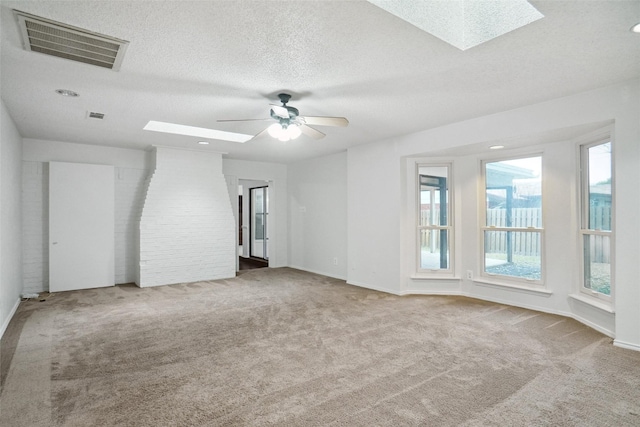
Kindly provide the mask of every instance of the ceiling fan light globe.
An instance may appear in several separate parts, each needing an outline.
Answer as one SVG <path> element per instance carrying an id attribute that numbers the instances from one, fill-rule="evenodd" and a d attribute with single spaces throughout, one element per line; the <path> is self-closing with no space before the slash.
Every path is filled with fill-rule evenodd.
<path id="1" fill-rule="evenodd" d="M 284 133 L 282 128 L 280 124 L 279 123 L 275 123 L 271 125 L 270 125 L 267 130 L 270 136 L 277 139 Z"/>
<path id="2" fill-rule="evenodd" d="M 300 126 L 294 125 L 288 127 L 287 132 L 291 140 L 298 138 L 301 134 L 301 131 L 299 127 Z"/>
<path id="3" fill-rule="evenodd" d="M 291 139 L 288 133 L 284 132 L 282 132 L 280 136 L 279 135 L 278 140 L 283 141 L 281 142 L 286 142 L 290 140 Z"/>

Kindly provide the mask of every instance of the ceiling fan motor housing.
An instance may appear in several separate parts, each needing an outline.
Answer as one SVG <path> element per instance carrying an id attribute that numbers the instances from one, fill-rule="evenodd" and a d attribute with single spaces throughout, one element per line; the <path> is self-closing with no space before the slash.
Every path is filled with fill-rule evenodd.
<path id="1" fill-rule="evenodd" d="M 271 117 L 279 121 L 284 128 L 288 127 L 299 115 L 299 109 L 285 105 L 289 100 L 291 96 L 288 94 L 278 94 L 279 97 L 282 103 L 282 108 L 286 108 L 289 117 L 283 117 L 275 112 L 271 108 L 270 113 Z"/>
<path id="2" fill-rule="evenodd" d="M 291 95 L 286 93 L 279 93 L 278 96 L 280 100 L 283 104 L 287 104 L 291 98 Z"/>

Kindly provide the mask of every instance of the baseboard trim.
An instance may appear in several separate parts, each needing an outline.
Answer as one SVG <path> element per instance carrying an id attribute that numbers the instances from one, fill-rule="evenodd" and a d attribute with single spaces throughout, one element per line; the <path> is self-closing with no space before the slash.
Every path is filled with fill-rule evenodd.
<path id="1" fill-rule="evenodd" d="M 527 309 L 546 313 L 550 314 L 559 315 L 564 317 L 573 318 L 572 313 L 568 312 L 564 312 L 559 310 L 555 310 L 544 307 L 528 304 L 515 304 L 512 302 L 498 298 L 482 297 L 472 294 L 465 292 L 461 293 L 467 297 L 496 303 L 510 306 L 523 308 Z"/>
<path id="2" fill-rule="evenodd" d="M 21 302 L 19 298 L 14 305 L 7 318 L 3 323 L 1 328 L 0 331 L 0 339 L 1 339 L 8 326 L 19 306 Z"/>
<path id="3" fill-rule="evenodd" d="M 298 266 L 292 265 L 287 266 L 290 268 L 308 272 L 310 273 L 317 274 L 329 277 L 340 280 L 345 280 L 346 282 L 346 277 L 345 277 L 331 273 L 324 272 L 316 270 L 305 268 Z"/>
<path id="4" fill-rule="evenodd" d="M 400 292 L 397 294 L 402 296 L 413 295 L 429 295 L 450 296 L 469 296 L 460 291 L 435 290 L 405 290 Z"/>
<path id="5" fill-rule="evenodd" d="M 387 289 L 374 287 L 361 283 L 351 281 L 347 281 L 347 284 L 401 296 L 412 295 L 439 295 L 464 296 L 470 298 L 492 302 L 499 304 L 522 308 L 561 316 L 573 319 L 611 338 L 615 338 L 615 332 L 602 327 L 573 313 L 550 309 L 549 308 L 526 304 L 518 304 L 498 298 L 494 298 L 482 297 L 461 291 L 454 291 L 438 290 L 434 291 L 424 290 L 414 290 L 394 291 Z M 640 347 L 630 343 L 620 342 L 619 346 L 640 351 Z"/>
<path id="6" fill-rule="evenodd" d="M 402 296 L 398 291 L 394 291 L 389 289 L 378 287 L 376 287 L 366 284 L 348 280 L 346 282 L 347 284 L 376 291 L 388 293 L 393 295 Z"/>
<path id="7" fill-rule="evenodd" d="M 613 344 L 615 346 L 636 351 L 640 351 L 640 345 L 626 342 L 620 340 L 614 339 Z"/>
<path id="8" fill-rule="evenodd" d="M 611 338 L 615 338 L 615 334 L 614 332 L 604 328 L 580 316 L 573 314 L 572 314 L 567 317 L 570 317 L 579 322 L 584 324 L 589 327 Z"/>

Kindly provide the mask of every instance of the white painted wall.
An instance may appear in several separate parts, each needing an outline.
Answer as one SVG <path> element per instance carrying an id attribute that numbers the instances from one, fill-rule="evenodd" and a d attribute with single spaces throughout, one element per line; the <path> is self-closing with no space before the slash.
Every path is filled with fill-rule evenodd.
<path id="1" fill-rule="evenodd" d="M 223 159 L 223 172 L 226 179 L 268 181 L 270 190 L 270 217 L 269 234 L 270 238 L 269 255 L 269 267 L 288 267 L 288 223 L 287 166 L 283 164 L 268 163 L 230 159 Z"/>
<path id="2" fill-rule="evenodd" d="M 343 152 L 290 165 L 288 170 L 289 184 L 289 262 L 292 267 L 346 280 L 347 273 L 347 153 Z"/>
<path id="3" fill-rule="evenodd" d="M 151 152 L 140 150 L 99 146 L 56 141 L 24 138 L 23 161 L 46 162 L 53 161 L 112 165 L 116 167 L 142 170 L 151 168 Z"/>
<path id="4" fill-rule="evenodd" d="M 113 148 L 45 140 L 24 139 L 22 170 L 22 202 L 23 220 L 22 229 L 24 292 L 41 292 L 49 290 L 48 235 L 48 189 L 49 161 L 56 161 L 113 165 L 115 169 L 115 279 L 116 284 L 134 282 L 136 278 L 136 229 L 141 212 L 144 193 L 151 163 L 151 153 L 147 151 Z"/>
<path id="5" fill-rule="evenodd" d="M 548 283 L 554 294 L 547 297 L 485 286 L 465 281 L 451 286 L 474 297 L 497 300 L 514 305 L 535 307 L 543 310 L 569 313 L 604 330 L 615 327 L 616 344 L 623 346 L 640 349 L 640 256 L 640 167 L 640 81 L 635 80 L 505 112 L 453 124 L 381 142 L 356 146 L 348 150 L 348 254 L 349 258 L 348 281 L 357 285 L 399 293 L 411 292 L 414 287 L 402 257 L 409 256 L 415 241 L 406 233 L 408 216 L 400 201 L 409 196 L 403 193 L 406 158 L 410 156 L 441 156 L 444 150 L 476 144 L 525 138 L 559 129 L 615 120 L 616 212 L 616 312 L 614 322 L 609 314 L 567 300 L 568 289 L 574 286 L 576 271 L 565 264 L 573 254 L 562 248 L 575 227 L 573 190 L 562 186 L 571 184 L 570 170 L 562 169 L 576 155 L 567 144 L 544 145 L 549 157 L 546 166 L 551 174 L 551 180 L 562 187 L 545 188 L 552 197 L 561 197 L 558 208 L 565 215 L 549 219 L 545 225 L 556 233 L 556 239 L 548 248 L 549 254 L 557 258 L 547 264 Z M 462 216 L 462 259 L 457 268 L 457 275 L 470 268 L 478 271 L 477 210 L 478 158 L 458 155 L 454 165 L 456 185 L 462 196 L 457 210 Z"/>
<path id="6" fill-rule="evenodd" d="M 21 221 L 22 207 L 21 203 L 22 151 L 22 139 L 18 132 L 16 127 L 5 106 L 4 102 L 0 100 L 0 337 L 2 336 L 19 303 L 22 290 L 22 256 Z"/>
<path id="7" fill-rule="evenodd" d="M 397 294 L 401 290 L 400 269 L 401 252 L 400 237 L 401 197 L 402 184 L 401 177 L 401 162 L 396 149 L 394 140 L 359 145 L 348 150 L 347 161 L 347 192 L 348 196 L 347 235 L 348 262 L 347 279 L 348 283 Z"/>
<path id="8" fill-rule="evenodd" d="M 235 223 L 226 182 L 222 173 L 222 155 L 214 152 L 155 147 L 155 168 L 147 190 L 139 228 L 140 267 L 138 285 L 142 287 L 234 277 L 236 269 Z"/>

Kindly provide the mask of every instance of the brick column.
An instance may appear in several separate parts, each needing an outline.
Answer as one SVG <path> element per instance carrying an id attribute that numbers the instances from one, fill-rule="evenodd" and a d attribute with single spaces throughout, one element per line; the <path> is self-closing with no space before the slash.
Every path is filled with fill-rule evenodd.
<path id="1" fill-rule="evenodd" d="M 142 287 L 234 277 L 236 261 L 234 218 L 225 180 L 222 171 L 222 158 L 220 153 L 159 147 L 155 147 L 155 171 L 151 177 L 144 202 L 139 229 L 139 275 L 137 284 Z"/>

